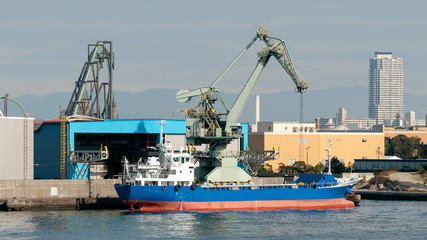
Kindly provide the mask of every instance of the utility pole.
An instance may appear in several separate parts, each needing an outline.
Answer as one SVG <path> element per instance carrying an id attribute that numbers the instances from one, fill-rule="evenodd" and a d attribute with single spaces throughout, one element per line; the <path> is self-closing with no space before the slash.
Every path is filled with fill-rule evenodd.
<path id="1" fill-rule="evenodd" d="M 3 113 L 4 111 L 3 115 L 6 116 L 7 116 L 7 105 L 8 95 L 9 97 L 8 93 L 6 93 L 4 99 L 5 99 L 4 102 L 4 109 Z"/>

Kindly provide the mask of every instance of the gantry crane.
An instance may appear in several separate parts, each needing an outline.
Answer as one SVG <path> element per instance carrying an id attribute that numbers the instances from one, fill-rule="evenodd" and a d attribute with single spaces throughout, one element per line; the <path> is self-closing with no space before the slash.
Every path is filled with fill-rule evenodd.
<path id="1" fill-rule="evenodd" d="M 250 181 L 251 177 L 242 167 L 242 165 L 239 161 L 239 156 L 226 151 L 226 147 L 231 141 L 242 137 L 242 129 L 238 121 L 247 102 L 261 74 L 272 55 L 279 63 L 291 78 L 296 87 L 296 91 L 300 93 L 308 90 L 308 84 L 297 71 L 293 64 L 289 54 L 284 40 L 270 36 L 267 29 L 261 26 L 254 37 L 250 42 L 216 80 L 208 87 L 199 88 L 191 91 L 185 90 L 179 90 L 176 96 L 177 100 L 184 103 L 189 101 L 194 97 L 199 97 L 193 108 L 185 109 L 186 123 L 186 132 L 187 144 L 194 145 L 209 144 L 209 151 L 203 156 L 199 156 L 199 166 L 194 173 L 198 179 L 205 182 L 212 183 L 226 182 L 229 183 L 241 183 Z M 227 108 L 220 94 L 215 86 L 243 55 L 258 40 L 263 42 L 266 47 L 258 52 L 258 62 L 254 70 L 231 108 Z M 218 113 L 213 106 L 218 99 L 227 112 L 223 114 Z M 225 121 L 220 118 L 225 115 Z"/>

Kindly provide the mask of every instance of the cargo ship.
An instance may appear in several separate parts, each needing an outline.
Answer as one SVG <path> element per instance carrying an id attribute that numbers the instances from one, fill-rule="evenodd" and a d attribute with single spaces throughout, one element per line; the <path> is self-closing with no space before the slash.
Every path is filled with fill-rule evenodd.
<path id="1" fill-rule="evenodd" d="M 130 209 L 150 212 L 169 211 L 212 211 L 235 210 L 249 211 L 291 209 L 319 209 L 350 208 L 354 207 L 354 203 L 345 199 L 347 195 L 351 193 L 351 188 L 361 179 L 351 179 L 338 183 L 333 175 L 323 174 L 301 174 L 298 179 L 291 183 L 285 184 L 256 185 L 251 182 L 231 184 L 196 183 L 194 173 L 198 165 L 198 160 L 194 158 L 190 151 L 182 149 L 177 151 L 168 146 L 157 155 L 153 154 L 145 161 L 140 160 L 137 164 L 130 165 L 127 161 L 125 162 L 123 183 L 114 185 L 119 197 Z"/>
<path id="2" fill-rule="evenodd" d="M 293 183 L 270 185 L 257 185 L 252 183 L 252 178 L 256 172 L 252 168 L 253 163 L 262 163 L 279 158 L 279 151 L 275 148 L 271 151 L 258 151 L 242 148 L 238 151 L 228 150 L 233 141 L 238 141 L 244 137 L 242 125 L 238 122 L 242 112 L 263 70 L 271 58 L 276 59 L 295 84 L 297 92 L 302 94 L 308 90 L 308 84 L 294 67 L 284 40 L 271 36 L 268 29 L 261 26 L 249 43 L 215 81 L 210 86 L 188 90 L 180 89 L 175 98 L 182 103 L 188 102 L 193 98 L 198 98 L 192 108 L 183 109 L 186 121 L 186 143 L 189 148 L 176 151 L 169 145 L 164 146 L 162 129 L 166 122 L 161 122 L 160 145 L 158 154 L 131 166 L 125 161 L 124 166 L 123 183 L 115 185 L 118 195 L 123 202 L 132 209 L 139 209 L 143 211 L 208 211 L 231 210 L 268 210 L 292 208 L 305 209 L 345 208 L 354 207 L 354 203 L 345 199 L 351 193 L 351 189 L 360 179 L 337 182 L 332 174 L 302 174 Z M 257 51 L 257 63 L 255 68 L 231 108 L 227 107 L 216 86 L 223 77 L 256 41 L 262 42 L 266 48 Z M 221 114 L 215 107 L 217 99 L 226 111 Z M 197 151 L 194 146 L 207 146 L 206 151 Z"/>

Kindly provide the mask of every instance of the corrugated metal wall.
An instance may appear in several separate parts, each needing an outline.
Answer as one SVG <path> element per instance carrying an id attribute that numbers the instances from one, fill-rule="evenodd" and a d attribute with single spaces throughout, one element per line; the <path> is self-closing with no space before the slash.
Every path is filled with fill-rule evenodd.
<path id="1" fill-rule="evenodd" d="M 14 180 L 33 179 L 34 175 L 34 162 L 33 155 L 34 137 L 34 118 L 0 117 L 0 180 Z"/>
<path id="2" fill-rule="evenodd" d="M 61 148 L 60 141 L 60 122 L 44 122 L 35 133 L 34 138 L 34 179 L 58 179 L 61 177 L 60 170 L 60 152 Z"/>

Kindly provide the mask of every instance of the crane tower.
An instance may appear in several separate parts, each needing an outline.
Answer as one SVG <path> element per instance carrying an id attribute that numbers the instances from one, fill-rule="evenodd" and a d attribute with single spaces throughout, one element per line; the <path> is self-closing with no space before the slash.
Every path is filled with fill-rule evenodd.
<path id="1" fill-rule="evenodd" d="M 209 144 L 209 151 L 198 156 L 199 162 L 199 167 L 195 169 L 195 175 L 201 181 L 215 184 L 218 183 L 224 183 L 239 184 L 250 181 L 251 177 L 248 173 L 248 164 L 243 160 L 255 156 L 259 160 L 263 161 L 277 158 L 278 152 L 274 150 L 255 154 L 248 152 L 231 152 L 226 150 L 227 145 L 234 139 L 238 139 L 242 137 L 242 128 L 238 122 L 244 108 L 261 74 L 272 55 L 287 73 L 296 86 L 296 91 L 301 93 L 308 90 L 308 84 L 297 71 L 293 65 L 284 40 L 270 36 L 267 29 L 261 26 L 247 46 L 244 48 L 234 60 L 214 82 L 208 87 L 197 88 L 191 91 L 185 90 L 179 90 L 176 96 L 177 100 L 184 103 L 190 101 L 192 97 L 198 97 L 198 99 L 192 108 L 185 109 L 186 125 L 186 134 L 187 144 L 194 145 Z M 257 53 L 258 57 L 257 65 L 231 108 L 227 108 L 219 92 L 215 86 L 243 55 L 258 39 L 266 46 Z M 227 112 L 221 113 L 217 112 L 214 106 L 218 99 Z"/>
<path id="2" fill-rule="evenodd" d="M 84 63 L 83 67 L 78 80 L 76 81 L 75 88 L 66 110 L 62 115 L 69 116 L 81 115 L 105 119 L 117 119 L 116 104 L 113 97 L 112 83 L 113 85 L 113 78 L 112 74 L 114 67 L 114 54 L 112 50 L 112 41 L 99 41 L 95 44 L 88 44 L 88 61 Z M 107 81 L 100 83 L 100 71 L 104 66 L 104 61 L 107 66 Z M 103 104 L 101 107 L 101 94 L 103 90 Z"/>

